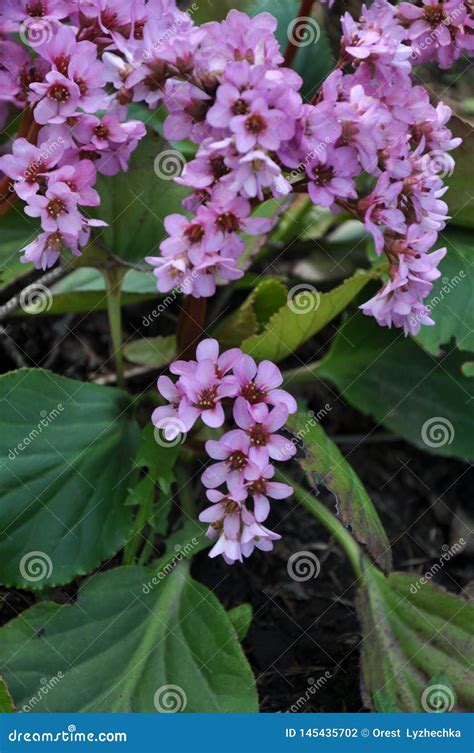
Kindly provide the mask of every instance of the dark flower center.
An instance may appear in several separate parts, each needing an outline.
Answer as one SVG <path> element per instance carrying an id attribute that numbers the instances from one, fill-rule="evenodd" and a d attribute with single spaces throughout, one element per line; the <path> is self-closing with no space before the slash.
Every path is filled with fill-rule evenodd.
<path id="1" fill-rule="evenodd" d="M 268 439 L 268 434 L 264 430 L 262 426 L 257 424 L 250 429 L 249 429 L 248 433 L 250 441 L 253 446 L 266 446 Z"/>
<path id="2" fill-rule="evenodd" d="M 227 461 L 230 467 L 230 470 L 235 471 L 235 470 L 239 471 L 244 469 L 247 464 L 247 458 L 242 451 L 233 451 L 229 456 Z"/>
<path id="3" fill-rule="evenodd" d="M 50 217 L 55 218 L 66 211 L 66 204 L 61 198 L 55 198 L 48 202 L 47 211 Z"/>
<path id="4" fill-rule="evenodd" d="M 239 98 L 232 104 L 231 110 L 234 115 L 245 115 L 248 111 L 248 106 L 245 100 Z"/>
<path id="5" fill-rule="evenodd" d="M 252 114 L 247 118 L 245 122 L 245 126 L 248 131 L 253 134 L 258 134 L 265 130 L 266 125 L 265 121 L 261 115 L 257 114 Z"/>
<path id="6" fill-rule="evenodd" d="M 254 481 L 253 481 L 250 487 L 250 491 L 255 492 L 261 494 L 266 494 L 266 481 L 264 478 L 260 478 Z"/>
<path id="7" fill-rule="evenodd" d="M 237 216 L 231 212 L 225 212 L 217 217 L 216 221 L 216 225 L 224 232 L 238 232 L 240 228 L 240 224 L 239 220 Z"/>
<path id="8" fill-rule="evenodd" d="M 224 158 L 221 154 L 217 156 L 214 156 L 209 159 L 209 164 L 211 172 L 215 179 L 218 179 L 224 176 L 230 172 L 229 168 L 225 164 Z"/>
<path id="9" fill-rule="evenodd" d="M 443 6 L 439 4 L 435 6 L 426 6 L 424 9 L 424 16 L 427 22 L 433 26 L 437 26 L 439 24 L 445 19 L 446 15 L 444 11 Z"/>
<path id="10" fill-rule="evenodd" d="M 107 139 L 109 132 L 108 128 L 105 125 L 101 124 L 94 128 L 94 133 L 98 138 L 103 139 Z"/>
<path id="11" fill-rule="evenodd" d="M 199 395 L 198 400 L 195 405 L 199 408 L 203 410 L 213 409 L 215 406 L 215 404 L 217 389 L 216 387 L 212 387 L 203 390 Z"/>
<path id="12" fill-rule="evenodd" d="M 68 68 L 70 60 L 70 55 L 62 54 L 55 58 L 54 62 L 58 71 L 63 75 L 67 75 L 68 71 Z"/>
<path id="13" fill-rule="evenodd" d="M 37 2 L 28 3 L 26 6 L 26 11 L 29 16 L 34 17 L 38 17 L 38 18 L 42 17 L 46 14 L 46 10 L 45 6 L 41 0 L 37 0 Z"/>
<path id="14" fill-rule="evenodd" d="M 64 86 L 60 84 L 55 84 L 51 86 L 48 92 L 48 97 L 59 102 L 65 102 L 69 99 L 70 95 L 68 89 Z"/>
<path id="15" fill-rule="evenodd" d="M 243 387 L 242 392 L 242 396 L 251 404 L 259 403 L 265 395 L 265 390 L 260 388 L 252 381 Z"/>
<path id="16" fill-rule="evenodd" d="M 196 223 L 188 226 L 184 232 L 185 237 L 189 240 L 190 243 L 194 244 L 198 243 L 203 239 L 205 232 L 201 224 Z"/>
<path id="17" fill-rule="evenodd" d="M 312 169 L 313 179 L 315 182 L 321 185 L 325 184 L 331 181 L 334 176 L 334 171 L 331 166 L 323 165 L 318 165 Z"/>

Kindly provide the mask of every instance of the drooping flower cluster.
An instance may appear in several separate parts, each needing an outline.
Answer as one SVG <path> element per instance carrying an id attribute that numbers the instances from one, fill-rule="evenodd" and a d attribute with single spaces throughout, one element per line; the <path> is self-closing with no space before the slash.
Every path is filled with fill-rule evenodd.
<path id="1" fill-rule="evenodd" d="M 178 377 L 176 383 L 163 374 L 158 380 L 158 389 L 169 404 L 155 409 L 152 419 L 156 427 L 162 431 L 166 440 L 173 441 L 180 434 L 186 434 L 200 417 L 206 426 L 216 428 L 223 426 L 225 419 L 225 402 L 229 402 L 229 413 L 236 426 L 221 436 L 219 440 L 208 440 L 205 445 L 207 453 L 214 462 L 205 469 L 202 480 L 212 505 L 201 513 L 200 520 L 209 524 L 207 535 L 217 541 L 210 553 L 211 557 L 222 554 L 226 562 L 230 564 L 250 555 L 255 548 L 268 551 L 280 536 L 262 525 L 270 513 L 270 499 L 282 499 L 291 495 L 293 489 L 284 483 L 272 481 L 275 471 L 271 461 L 287 461 L 296 453 L 294 443 L 278 433 L 287 421 L 288 415 L 296 411 L 296 402 L 290 394 L 280 388 L 283 380 L 280 370 L 271 361 L 263 361 L 257 365 L 253 359 L 238 348 L 233 348 L 220 354 L 217 340 L 207 339 L 198 344 L 195 361 L 176 361 L 170 365 L 170 372 Z M 218 489 L 225 485 L 224 492 Z"/>

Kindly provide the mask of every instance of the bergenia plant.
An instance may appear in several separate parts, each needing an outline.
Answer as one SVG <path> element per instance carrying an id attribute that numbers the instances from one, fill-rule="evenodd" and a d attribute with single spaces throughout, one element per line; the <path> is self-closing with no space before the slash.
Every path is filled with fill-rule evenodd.
<path id="1" fill-rule="evenodd" d="M 319 647 L 318 624 L 349 593 L 359 620 L 340 632 L 361 632 L 361 697 L 357 677 L 351 678 L 353 694 L 333 707 L 312 692 L 306 669 L 320 661 L 305 656 L 299 678 L 282 699 L 261 687 L 262 710 L 460 711 L 474 708 L 472 605 L 431 582 L 435 576 L 457 592 L 470 579 L 460 563 L 469 551 L 469 517 L 460 502 L 453 519 L 441 480 L 430 475 L 430 453 L 461 459 L 448 470 L 458 484 L 472 459 L 473 205 L 469 171 L 473 154 L 469 61 L 474 49 L 474 15 L 465 0 L 353 3 L 341 16 L 331 2 L 265 2 L 265 10 L 240 3 L 230 9 L 177 4 L 172 0 L 8 0 L 0 7 L 0 292 L 4 365 L 0 386 L 1 424 L 0 585 L 0 711 L 257 711 L 260 703 L 252 670 L 265 678 L 296 641 L 290 636 L 280 655 L 261 662 L 252 648 L 252 606 L 255 629 L 289 614 L 294 625 L 309 624 Z M 346 656 L 324 650 L 331 663 L 318 690 L 334 679 Z M 341 559 L 327 543 L 327 534 L 348 559 L 355 577 L 335 574 Z M 416 527 L 427 512 L 434 517 L 429 531 Z M 250 604 L 241 600 L 269 591 L 274 596 Z M 391 508 L 388 490 L 398 485 L 397 504 Z M 414 457 L 418 470 L 407 480 L 406 469 Z M 420 509 L 411 509 L 413 488 L 418 490 Z M 320 608 L 319 587 L 332 606 Z M 391 542 L 401 571 L 393 573 Z M 298 613 L 301 603 L 311 604 L 311 613 Z M 267 618 L 269 602 L 280 610 Z"/>

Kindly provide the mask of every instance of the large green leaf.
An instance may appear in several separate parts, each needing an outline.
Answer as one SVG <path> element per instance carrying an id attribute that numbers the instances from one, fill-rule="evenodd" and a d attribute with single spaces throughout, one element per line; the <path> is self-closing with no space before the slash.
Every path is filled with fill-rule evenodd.
<path id="1" fill-rule="evenodd" d="M 436 248 L 446 244 L 448 252 L 440 264 L 441 278 L 434 282 L 434 287 L 425 302 L 429 306 L 435 325 L 422 327 L 416 338 L 431 354 L 438 355 L 442 345 L 449 344 L 452 338 L 456 339 L 457 346 L 463 350 L 474 350 L 474 239 L 471 231 L 456 229 L 449 229 L 440 236 Z"/>
<path id="2" fill-rule="evenodd" d="M 178 166 L 183 164 L 184 158 L 165 141 L 153 133 L 149 133 L 140 143 L 131 158 L 128 172 L 112 177 L 102 176 L 98 179 L 97 188 L 101 197 L 101 205 L 97 211 L 97 216 L 109 223 L 109 227 L 99 229 L 99 240 L 114 254 L 131 261 L 143 260 L 146 255 L 159 255 L 158 246 L 166 234 L 163 223 L 164 218 L 170 213 L 183 211 L 179 201 L 190 192 L 177 185 L 169 176 L 159 177 L 160 165 L 170 151 L 169 159 Z"/>
<path id="3" fill-rule="evenodd" d="M 242 349 L 255 358 L 279 361 L 292 353 L 302 344 L 308 340 L 345 309 L 353 299 L 369 281 L 380 274 L 380 268 L 357 273 L 327 293 L 321 293 L 313 286 L 305 284 L 295 286 L 289 293 L 287 303 L 271 316 L 262 332 L 246 339 L 242 344 Z"/>
<path id="4" fill-rule="evenodd" d="M 138 430 L 131 416 L 130 398 L 121 391 L 65 378 L 43 370 L 25 369 L 0 376 L 0 476 L 2 492 L 0 507 L 0 583 L 28 588 L 40 588 L 69 582 L 74 577 L 91 571 L 123 545 L 131 526 L 131 508 L 123 505 L 138 438 Z"/>
<path id="5" fill-rule="evenodd" d="M 452 153 L 456 164 L 452 175 L 445 178 L 449 188 L 445 197 L 447 201 L 451 218 L 450 223 L 474 228 L 474 200 L 472 194 L 472 165 L 474 157 L 474 132 L 472 124 L 455 115 L 450 120 L 448 125 L 454 136 L 463 138 L 462 144 Z"/>
<path id="6" fill-rule="evenodd" d="M 68 712 L 146 712 L 169 711 L 204 712 L 256 712 L 258 708 L 254 679 L 237 640 L 231 620 L 212 592 L 189 576 L 187 563 L 182 562 L 170 572 L 137 567 L 121 567 L 93 577 L 80 589 L 76 604 L 69 606 L 43 602 L 30 609 L 0 630 L 0 665 L 19 709 L 39 690 L 42 677 L 53 677 L 62 672 L 62 679 L 35 706 L 35 711 Z"/>
<path id="7" fill-rule="evenodd" d="M 384 570 L 390 570 L 392 562 L 389 542 L 376 510 L 362 483 L 356 473 L 324 431 L 313 412 L 301 410 L 288 418 L 287 427 L 303 445 L 304 456 L 298 460 L 311 485 L 316 489 L 321 482 L 335 497 L 337 514 L 344 525 L 349 527 L 354 538 L 360 543 L 364 545 L 375 560 Z"/>
<path id="8" fill-rule="evenodd" d="M 362 683 L 364 700 L 367 706 L 378 711 L 420 712 L 445 711 L 471 711 L 474 706 L 474 606 L 427 582 L 421 585 L 420 576 L 394 573 L 387 578 L 374 567 L 369 567 L 364 574 L 364 584 L 360 588 L 356 604 L 362 627 Z"/>
<path id="9" fill-rule="evenodd" d="M 349 319 L 342 327 L 329 353 L 315 368 L 319 376 L 327 378 L 337 386 L 346 400 L 358 409 L 373 416 L 375 420 L 425 450 L 470 459 L 474 458 L 474 446 L 472 431 L 474 408 L 472 397 L 472 381 L 461 374 L 461 367 L 467 355 L 454 350 L 437 360 L 422 350 L 413 340 L 404 337 L 401 331 L 379 327 L 373 319 L 359 314 Z"/>

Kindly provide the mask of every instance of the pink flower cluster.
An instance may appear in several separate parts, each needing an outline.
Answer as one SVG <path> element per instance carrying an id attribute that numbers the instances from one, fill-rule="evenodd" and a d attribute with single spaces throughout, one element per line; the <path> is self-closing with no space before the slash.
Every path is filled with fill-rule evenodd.
<path id="1" fill-rule="evenodd" d="M 218 285 L 242 277 L 246 264 L 242 234 L 253 235 L 269 232 L 273 220 L 252 216 L 252 209 L 269 198 L 284 196 L 293 190 L 307 191 L 314 203 L 339 213 L 343 208 L 359 218 L 373 237 L 377 254 L 385 253 L 390 261 L 387 285 L 362 308 L 384 326 L 397 326 L 414 335 L 422 324 L 432 324 L 423 301 L 439 273 L 436 267 L 444 252 L 427 253 L 448 218 L 443 178 L 455 165 L 449 152 L 459 144 L 446 126 L 452 112 L 445 104 L 431 105 L 426 90 L 412 82 L 412 63 L 435 57 L 445 66 L 473 45 L 472 15 L 460 0 L 423 0 L 423 5 L 376 0 L 356 21 L 347 12 L 342 19 L 343 35 L 339 62 L 311 103 L 304 102 L 299 92 L 302 81 L 293 70 L 286 68 L 275 36 L 276 20 L 267 12 L 252 17 L 233 9 L 224 21 L 195 26 L 190 14 L 178 10 L 173 0 L 94 0 L 79 4 L 74 0 L 18 0 L 5 6 L 0 17 L 0 101 L 4 107 L 31 107 L 39 131 L 37 148 L 18 138 L 11 154 L 0 159 L 0 168 L 13 182 L 14 191 L 27 203 L 26 213 L 41 219 L 43 234 L 25 249 L 24 258 L 44 268 L 55 262 L 63 244 L 78 253 L 94 224 L 79 207 L 95 206 L 99 201 L 93 186 L 97 170 L 107 176 L 127 168 L 127 159 L 146 130 L 141 122 L 126 121 L 128 104 L 143 101 L 153 109 L 165 104 L 164 136 L 172 140 L 189 139 L 199 147 L 176 180 L 193 191 L 183 202 L 184 212 L 166 217 L 167 238 L 160 244 L 161 256 L 150 258 L 161 293 L 175 288 L 195 297 L 212 297 Z M 7 35 L 19 30 L 21 38 L 33 22 L 53 31 L 44 43 L 34 45 L 34 56 Z M 434 41 L 429 53 L 418 53 L 429 29 Z M 358 178 L 364 173 L 372 177 L 373 189 L 367 194 Z"/>
<path id="2" fill-rule="evenodd" d="M 254 360 L 236 347 L 219 354 L 219 343 L 213 339 L 206 339 L 199 344 L 196 351 L 196 361 L 176 361 L 170 365 L 170 372 L 179 377 L 175 383 L 167 376 L 163 375 L 158 378 L 158 390 L 169 403 L 154 410 L 152 419 L 156 427 L 163 431 L 165 438 L 170 441 L 190 430 L 199 417 L 207 427 L 217 428 L 225 424 L 224 400 L 229 400 L 229 410 L 236 427 L 222 435 L 219 440 L 208 440 L 205 445 L 207 453 L 215 462 L 206 468 L 202 476 L 202 481 L 207 490 L 207 497 L 213 504 L 201 513 L 200 520 L 210 524 L 207 535 L 217 541 L 210 553 L 211 558 L 221 554 L 229 565 L 250 555 L 255 548 L 268 551 L 280 536 L 266 528 L 263 524 L 270 512 L 269 498 L 282 499 L 291 495 L 293 490 L 290 486 L 272 480 L 275 470 L 270 461 L 287 461 L 296 453 L 294 443 L 277 433 L 285 424 L 289 414 L 296 412 L 296 402 L 290 394 L 280 388 L 283 380 L 280 370 L 271 361 L 263 361 L 257 366 Z M 225 484 L 225 491 L 217 490 Z"/>
<path id="3" fill-rule="evenodd" d="M 447 69 L 463 54 L 471 55 L 474 50 L 474 17 L 471 4 L 466 0 L 423 0 L 415 4 L 410 2 L 402 2 L 397 8 L 397 15 L 406 30 L 406 36 L 411 42 L 413 62 L 417 64 L 435 60 L 441 68 Z"/>
<path id="4" fill-rule="evenodd" d="M 20 108 L 33 117 L 30 132 L 14 141 L 11 151 L 0 158 L 0 169 L 10 180 L 11 190 L 26 203 L 25 214 L 40 219 L 42 233 L 23 250 L 22 260 L 45 270 L 56 262 L 63 248 L 68 248 L 77 256 L 89 238 L 90 229 L 107 223 L 86 216 L 83 208 L 99 206 L 100 198 L 94 187 L 97 174 L 114 175 L 127 167 L 129 157 L 146 131 L 141 121 L 126 120 L 126 111 L 115 96 L 108 91 L 109 72 L 104 60 L 106 47 L 115 46 L 113 25 L 106 24 L 107 14 L 116 15 L 106 2 L 86 3 L 80 12 L 76 3 L 56 0 L 18 1 L 3 4 L 0 15 L 0 119 L 4 122 L 11 108 Z M 17 32 L 29 48 L 3 36 Z M 104 117 L 93 114 L 108 111 Z"/>

